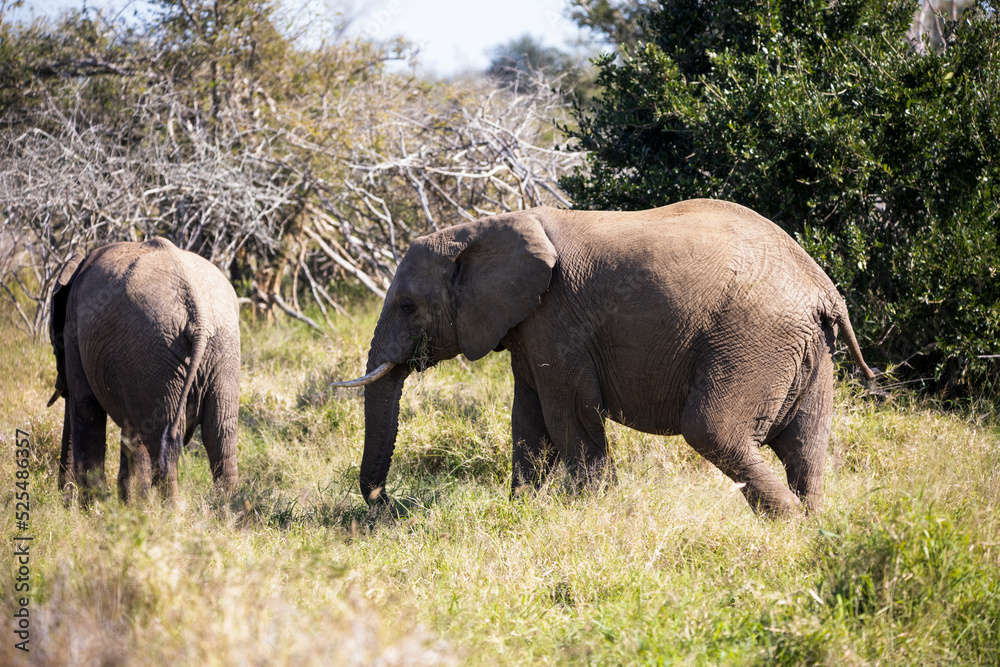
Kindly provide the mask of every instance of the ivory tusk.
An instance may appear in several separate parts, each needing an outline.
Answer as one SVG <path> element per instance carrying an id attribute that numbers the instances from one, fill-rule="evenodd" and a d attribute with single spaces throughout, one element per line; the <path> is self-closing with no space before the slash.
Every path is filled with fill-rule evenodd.
<path id="1" fill-rule="evenodd" d="M 330 383 L 332 387 L 354 387 L 367 385 L 379 379 L 391 370 L 396 364 L 393 362 L 385 362 L 370 373 L 358 378 L 350 380 Z"/>
<path id="2" fill-rule="evenodd" d="M 56 401 L 56 400 L 62 396 L 62 390 L 57 388 L 54 393 L 49 400 L 46 407 L 51 407 Z"/>

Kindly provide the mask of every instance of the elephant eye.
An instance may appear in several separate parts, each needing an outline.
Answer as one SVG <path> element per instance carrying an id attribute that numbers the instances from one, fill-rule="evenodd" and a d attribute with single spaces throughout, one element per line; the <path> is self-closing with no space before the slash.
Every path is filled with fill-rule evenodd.
<path id="1" fill-rule="evenodd" d="M 410 315 L 414 314 L 416 311 L 416 306 L 414 302 L 408 299 L 405 299 L 400 304 L 400 308 L 405 314 Z"/>

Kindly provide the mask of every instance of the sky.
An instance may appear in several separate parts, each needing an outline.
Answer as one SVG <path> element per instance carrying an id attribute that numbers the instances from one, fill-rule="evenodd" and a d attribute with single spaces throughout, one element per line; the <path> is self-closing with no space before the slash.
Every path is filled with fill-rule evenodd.
<path id="1" fill-rule="evenodd" d="M 546 45 L 571 50 L 580 33 L 576 25 L 565 16 L 566 0 L 376 0 L 367 4 L 367 11 L 357 22 L 361 33 L 379 39 L 400 33 L 420 47 L 420 60 L 429 69 L 444 76 L 467 70 L 483 70 L 489 65 L 493 47 L 529 33 Z"/>
<path id="2" fill-rule="evenodd" d="M 464 71 L 485 69 L 489 64 L 493 48 L 528 33 L 546 45 L 572 51 L 581 34 L 576 25 L 565 16 L 567 0 L 357 0 L 353 3 L 355 18 L 349 33 L 381 40 L 401 35 L 420 47 L 419 61 L 423 69 L 429 73 L 447 77 Z M 26 0 L 25 5 L 14 17 L 30 17 L 31 13 L 53 15 L 65 9 L 83 7 L 85 0 Z M 109 7 L 130 17 L 142 5 L 121 0 L 87 0 L 88 7 Z M 327 9 L 352 3 L 335 0 L 312 0 L 322 8 Z"/>

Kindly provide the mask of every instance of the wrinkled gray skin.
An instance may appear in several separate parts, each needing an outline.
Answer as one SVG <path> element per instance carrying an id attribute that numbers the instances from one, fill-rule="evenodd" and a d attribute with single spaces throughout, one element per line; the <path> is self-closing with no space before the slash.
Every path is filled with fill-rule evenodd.
<path id="1" fill-rule="evenodd" d="M 136 492 L 145 497 L 151 481 L 169 497 L 177 496 L 177 457 L 200 423 L 214 481 L 226 491 L 237 484 L 237 423 L 239 399 L 240 345 L 237 298 L 231 284 L 213 264 L 193 253 L 182 251 L 164 238 L 140 243 L 114 243 L 95 250 L 84 260 L 77 255 L 61 274 L 53 297 L 50 335 L 57 362 L 56 390 L 49 405 L 62 395 L 66 400 L 59 479 L 60 488 L 75 481 L 86 503 L 94 484 L 105 485 L 106 422 L 108 416 L 122 428 L 118 495 L 126 503 Z"/>
<path id="2" fill-rule="evenodd" d="M 473 361 L 496 349 L 509 349 L 515 382 L 512 414 L 513 488 L 538 484 L 547 469 L 560 459 L 581 479 L 609 465 L 604 418 L 651 434 L 677 434 L 737 483 L 753 509 L 769 515 L 820 506 L 826 449 L 833 408 L 833 352 L 839 324 L 852 355 L 870 383 L 874 376 L 862 359 L 840 294 L 818 265 L 781 228 L 747 208 L 724 201 L 694 200 L 641 212 L 564 211 L 543 207 L 458 225 L 416 240 L 400 263 L 373 336 L 368 362 L 368 372 L 388 361 L 399 365 L 365 388 L 365 442 L 360 474 L 361 493 L 372 502 L 385 501 L 385 484 L 396 437 L 401 389 L 409 373 L 462 353 Z M 787 484 L 773 473 L 759 452 L 762 445 L 771 446 L 785 467 Z M 426 336 L 426 358 L 416 346 Z"/>

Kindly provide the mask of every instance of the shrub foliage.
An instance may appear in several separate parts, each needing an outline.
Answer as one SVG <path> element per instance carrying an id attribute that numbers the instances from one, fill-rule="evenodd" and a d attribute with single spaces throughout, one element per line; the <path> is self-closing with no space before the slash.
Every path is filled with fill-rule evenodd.
<path id="1" fill-rule="evenodd" d="M 929 389 L 963 391 L 996 372 L 1000 347 L 1000 243 L 997 199 L 1000 159 L 1000 20 L 992 3 L 980 3 L 944 26 L 944 48 L 935 50 L 907 36 L 916 3 L 865 0 L 786 2 L 743 0 L 667 0 L 646 14 L 643 30 L 649 41 L 597 59 L 603 93 L 589 110 L 577 109 L 576 142 L 590 152 L 588 170 L 579 170 L 561 182 L 580 208 L 641 209 L 693 197 L 723 198 L 750 206 L 791 232 L 833 278 L 847 299 L 868 360 L 899 365 L 901 374 Z"/>

